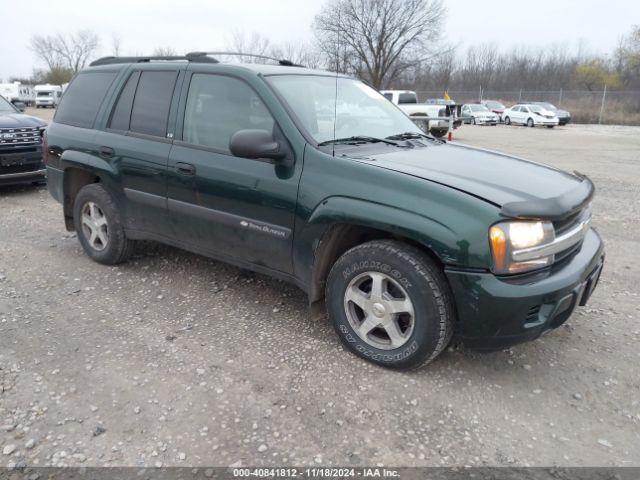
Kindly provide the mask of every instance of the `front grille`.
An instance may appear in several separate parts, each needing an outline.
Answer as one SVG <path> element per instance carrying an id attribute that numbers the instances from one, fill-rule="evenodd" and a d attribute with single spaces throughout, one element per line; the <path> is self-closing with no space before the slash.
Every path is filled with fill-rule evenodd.
<path id="1" fill-rule="evenodd" d="M 580 210 L 561 220 L 554 221 L 553 223 L 556 234 L 558 236 L 574 227 L 582 218 L 584 210 Z"/>
<path id="2" fill-rule="evenodd" d="M 589 206 L 573 213 L 567 217 L 553 222 L 556 238 L 570 231 L 583 222 L 589 220 L 591 215 L 591 210 Z M 558 263 L 571 257 L 575 253 L 577 252 L 582 244 L 582 238 L 581 238 L 573 244 L 555 254 L 555 263 Z"/>
<path id="3" fill-rule="evenodd" d="M 24 128 L 0 128 L 0 150 L 12 150 L 17 147 L 38 145 L 41 141 L 41 133 L 39 127 L 26 127 Z"/>
<path id="4" fill-rule="evenodd" d="M 18 173 L 31 172 L 39 170 L 41 168 L 43 168 L 40 163 L 29 163 L 21 165 L 0 166 L 0 176 L 5 175 Z"/>

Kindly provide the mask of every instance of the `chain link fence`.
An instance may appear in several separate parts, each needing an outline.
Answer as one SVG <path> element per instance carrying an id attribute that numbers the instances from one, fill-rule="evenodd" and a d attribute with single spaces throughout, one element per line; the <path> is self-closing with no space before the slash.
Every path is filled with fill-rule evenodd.
<path id="1" fill-rule="evenodd" d="M 473 90 L 448 90 L 449 96 L 458 103 L 476 102 L 480 100 L 497 100 L 509 107 L 517 102 L 536 101 L 542 101 L 549 102 L 562 109 L 567 110 L 571 113 L 573 123 L 595 123 L 625 125 L 640 125 L 640 91 L 615 91 L 561 90 L 542 91 L 530 90 L 484 90 L 480 88 Z M 429 98 L 443 98 L 444 90 L 431 90 L 429 91 L 417 91 L 419 101 L 424 101 Z"/>

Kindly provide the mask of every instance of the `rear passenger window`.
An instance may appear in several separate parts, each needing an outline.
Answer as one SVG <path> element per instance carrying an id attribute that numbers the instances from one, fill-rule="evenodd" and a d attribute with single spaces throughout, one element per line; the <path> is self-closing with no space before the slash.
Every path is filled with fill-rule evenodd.
<path id="1" fill-rule="evenodd" d="M 229 151 L 229 143 L 231 138 L 237 131 L 247 129 L 259 129 L 273 132 L 274 122 L 273 118 L 259 96 L 243 81 L 231 77 L 208 74 L 194 74 L 191 80 L 187 100 L 184 119 L 183 140 L 188 143 L 210 147 L 223 151 Z"/>
<path id="2" fill-rule="evenodd" d="M 134 72 L 129 78 L 122 90 L 114 107 L 109 124 L 109 128 L 125 131 L 129 130 L 132 106 L 138 81 L 140 75 L 139 72 Z"/>
<path id="3" fill-rule="evenodd" d="M 116 76 L 117 72 L 101 71 L 87 72 L 78 74 L 69 86 L 57 110 L 55 117 L 55 122 L 86 128 L 92 127 L 101 104 L 108 90 Z"/>
<path id="4" fill-rule="evenodd" d="M 177 75 L 177 71 L 145 71 L 141 73 L 133 104 L 129 129 L 134 132 L 156 136 L 164 137 L 166 134 L 169 111 Z"/>

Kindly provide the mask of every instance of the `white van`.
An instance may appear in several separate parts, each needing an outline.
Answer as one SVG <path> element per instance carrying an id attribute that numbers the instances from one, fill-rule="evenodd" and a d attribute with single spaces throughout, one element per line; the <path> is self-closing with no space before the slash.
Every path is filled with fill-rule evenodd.
<path id="1" fill-rule="evenodd" d="M 57 85 L 43 84 L 45 85 L 36 85 L 34 89 L 36 94 L 35 105 L 36 103 L 36 108 L 41 108 L 51 107 L 55 108 L 59 104 L 62 93 L 62 88 Z"/>

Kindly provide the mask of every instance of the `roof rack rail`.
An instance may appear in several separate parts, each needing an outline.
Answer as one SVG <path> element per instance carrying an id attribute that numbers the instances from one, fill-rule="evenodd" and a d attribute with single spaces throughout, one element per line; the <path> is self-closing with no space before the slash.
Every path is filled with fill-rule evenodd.
<path id="1" fill-rule="evenodd" d="M 219 63 L 219 61 L 203 53 L 194 52 L 183 56 L 139 56 L 121 57 L 111 56 L 103 57 L 90 63 L 90 66 L 106 65 L 128 63 L 146 63 L 154 61 L 171 61 L 186 60 L 191 62 L 210 63 Z"/>
<path id="2" fill-rule="evenodd" d="M 187 57 L 197 58 L 198 60 L 204 57 L 211 58 L 210 56 L 218 55 L 222 55 L 242 57 L 248 57 L 257 58 L 274 61 L 283 66 L 290 66 L 303 67 L 303 66 L 286 59 L 280 59 L 273 57 L 265 55 L 240 52 L 216 51 L 211 52 L 192 52 L 187 54 Z"/>

